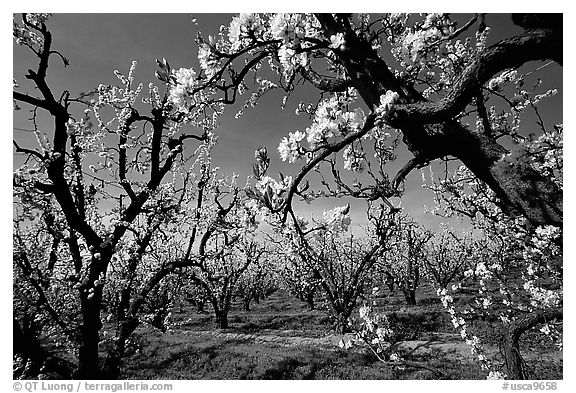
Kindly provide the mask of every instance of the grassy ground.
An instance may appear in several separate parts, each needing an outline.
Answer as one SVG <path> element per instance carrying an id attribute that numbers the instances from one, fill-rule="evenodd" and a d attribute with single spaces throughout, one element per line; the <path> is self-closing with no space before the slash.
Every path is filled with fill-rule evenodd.
<path id="1" fill-rule="evenodd" d="M 336 345 L 342 337 L 331 332 L 331 321 L 323 310 L 307 310 L 305 305 L 284 291 L 277 291 L 259 304 L 252 304 L 251 311 L 243 311 L 240 304 L 235 304 L 229 315 L 230 329 L 214 329 L 214 319 L 209 311 L 199 314 L 191 307 L 176 307 L 172 314 L 177 327 L 170 332 L 162 333 L 146 326 L 137 331 L 138 346 L 130 352 L 126 359 L 122 377 L 128 379 L 439 379 L 484 379 L 483 374 L 471 355 L 468 347 L 455 332 L 446 313 L 430 288 L 425 286 L 419 291 L 419 306 L 406 307 L 402 296 L 394 295 L 380 301 L 402 329 L 404 341 L 413 346 L 431 341 L 430 344 L 415 352 L 415 359 L 443 372 L 442 376 L 423 369 L 391 367 L 381 363 L 365 349 L 343 350 Z M 547 342 L 532 342 L 529 335 L 523 342 L 523 353 L 529 368 L 538 369 L 537 377 L 543 379 L 562 379 L 562 354 L 554 351 Z M 474 327 L 492 339 L 489 350 L 497 351 L 497 334 L 490 321 L 477 321 Z"/>

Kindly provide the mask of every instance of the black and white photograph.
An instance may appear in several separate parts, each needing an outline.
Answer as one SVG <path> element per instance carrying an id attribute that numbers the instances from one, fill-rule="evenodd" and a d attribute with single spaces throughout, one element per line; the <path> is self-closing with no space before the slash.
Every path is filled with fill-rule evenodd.
<path id="1" fill-rule="evenodd" d="M 12 252 L 12 391 L 85 391 L 110 389 L 94 380 L 125 381 L 122 390 L 173 390 L 168 381 L 225 380 L 473 380 L 477 387 L 502 379 L 486 391 L 560 389 L 563 378 L 563 13 L 418 13 L 336 13 L 324 4 L 320 12 L 265 13 L 241 3 L 227 9 L 242 13 L 196 12 L 192 3 L 185 12 L 91 12 L 13 13 Z M 361 4 L 347 4 L 349 12 Z"/>

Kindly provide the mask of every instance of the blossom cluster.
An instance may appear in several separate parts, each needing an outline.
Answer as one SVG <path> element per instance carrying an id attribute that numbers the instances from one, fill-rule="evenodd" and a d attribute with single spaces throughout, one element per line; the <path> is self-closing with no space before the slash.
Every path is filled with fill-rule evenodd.
<path id="1" fill-rule="evenodd" d="M 305 14 L 297 14 L 277 13 L 272 16 L 270 20 L 270 34 L 272 39 L 279 40 L 281 44 L 278 50 L 278 55 L 284 76 L 288 80 L 295 71 L 300 67 L 307 68 L 310 61 L 309 52 L 304 49 L 311 47 L 310 39 L 318 39 L 321 37 L 319 24 L 313 16 Z"/>
<path id="2" fill-rule="evenodd" d="M 270 208 L 277 208 L 282 205 L 284 201 L 283 194 L 291 187 L 292 183 L 292 177 L 288 176 L 284 177 L 279 181 L 271 177 L 266 175 L 264 176 L 257 182 L 255 187 L 256 189 L 266 201 L 266 202 Z"/>
<path id="3" fill-rule="evenodd" d="M 503 213 L 498 205 L 495 195 L 484 183 L 480 182 L 466 169 L 461 167 L 450 177 L 440 181 L 436 189 L 438 212 L 457 215 L 466 214 L 470 217 L 474 228 L 482 234 L 476 237 L 477 246 L 474 252 L 477 258 L 474 266 L 465 272 L 463 281 L 454 286 L 453 290 L 458 291 L 464 282 L 472 283 L 477 289 L 472 309 L 463 309 L 460 314 L 477 313 L 490 313 L 496 315 L 505 326 L 529 312 L 562 307 L 562 230 L 554 226 L 533 227 L 523 218 L 512 218 Z M 546 132 L 537 138 L 527 138 L 523 139 L 524 148 L 516 150 L 514 158 L 540 164 L 539 170 L 546 174 L 547 167 L 557 175 L 561 186 L 562 152 L 561 127 L 556 127 L 556 134 L 548 137 Z M 453 316 L 453 325 L 461 331 L 462 336 L 473 349 L 477 346 L 463 318 L 458 315 L 451 296 L 444 291 L 439 292 L 443 304 Z M 555 324 L 546 324 L 540 332 L 552 337 L 558 347 L 562 348 L 562 336 Z M 503 376 L 493 369 L 489 378 Z M 485 363 L 485 354 L 480 361 Z M 553 150 L 557 154 L 547 154 Z M 506 163 L 511 159 L 505 156 Z"/>
<path id="4" fill-rule="evenodd" d="M 508 70 L 503 72 L 499 75 L 491 79 L 488 83 L 488 88 L 493 91 L 498 91 L 502 89 L 505 85 L 516 80 L 519 76 L 517 70 Z"/>
<path id="5" fill-rule="evenodd" d="M 306 134 L 300 131 L 297 131 L 293 133 L 289 133 L 288 138 L 284 136 L 278 148 L 282 161 L 287 161 L 290 163 L 296 162 L 294 161 L 302 155 L 301 151 L 300 142 L 305 138 Z"/>
<path id="6" fill-rule="evenodd" d="M 343 152 L 344 169 L 354 172 L 362 172 L 366 167 L 366 160 L 365 155 L 363 151 L 359 151 L 355 149 L 355 145 L 356 144 L 352 143 L 345 148 Z"/>
<path id="7" fill-rule="evenodd" d="M 351 220 L 349 216 L 350 206 L 348 205 L 344 205 L 346 206 L 336 207 L 330 210 L 324 210 L 322 218 L 322 224 L 330 231 L 338 233 L 347 231 L 351 223 Z"/>
<path id="8" fill-rule="evenodd" d="M 189 101 L 191 92 L 197 85 L 196 73 L 193 69 L 183 68 L 179 68 L 179 69 L 171 71 L 175 81 L 175 85 L 171 87 L 169 94 L 170 101 L 180 109 L 184 109 L 194 103 Z"/>
<path id="9" fill-rule="evenodd" d="M 262 20 L 258 14 L 250 13 L 240 13 L 239 16 L 233 17 L 229 26 L 228 37 L 232 50 L 237 50 L 250 44 L 252 39 L 261 35 L 263 31 Z"/>
<path id="10" fill-rule="evenodd" d="M 467 324 L 463 317 L 458 314 L 455 307 L 453 298 L 446 289 L 438 289 L 437 293 L 444 307 L 450 314 L 452 323 L 456 329 L 458 329 L 461 336 L 470 347 L 471 352 L 479 361 L 483 370 L 488 371 L 487 379 L 504 379 L 506 376 L 495 369 L 495 365 L 486 357 L 484 349 L 480 342 L 480 340 L 477 336 L 470 334 Z"/>
<path id="11" fill-rule="evenodd" d="M 13 25 L 13 37 L 15 40 L 16 44 L 27 46 L 31 48 L 36 47 L 41 47 L 43 44 L 43 37 L 27 25 L 23 23 L 18 23 L 14 20 Z M 32 25 L 38 28 L 50 18 L 52 14 L 44 13 L 30 13 L 26 15 L 26 21 Z"/>
<path id="12" fill-rule="evenodd" d="M 429 46 L 453 31 L 452 26 L 444 14 L 429 13 L 423 23 L 416 26 L 412 30 L 408 29 L 406 31 L 402 41 L 404 48 L 404 55 L 409 58 L 414 62 L 421 56 L 423 56 L 428 47 Z"/>
<path id="13" fill-rule="evenodd" d="M 291 163 L 320 147 L 324 147 L 328 145 L 331 138 L 342 137 L 350 133 L 362 129 L 366 120 L 366 116 L 361 108 L 356 108 L 352 111 L 348 111 L 347 106 L 354 100 L 355 96 L 354 91 L 349 91 L 344 94 L 335 94 L 324 100 L 319 103 L 314 113 L 312 124 L 306 128 L 305 132 L 298 131 L 290 133 L 288 137 L 284 137 L 280 143 L 278 149 L 281 159 Z M 345 157 L 344 157 L 346 168 L 352 170 L 360 170 L 362 167 L 362 154 L 353 151 L 353 146 L 344 151 Z M 307 146 L 303 146 L 304 139 L 306 139 Z"/>
<path id="14" fill-rule="evenodd" d="M 378 117 L 378 118 L 382 119 L 386 117 L 390 110 L 393 106 L 399 99 L 399 94 L 392 90 L 387 90 L 386 93 L 380 96 L 380 103 L 378 107 L 377 107 L 375 111 Z"/>
<path id="15" fill-rule="evenodd" d="M 403 356 L 395 333 L 386 315 L 375 311 L 371 306 L 365 304 L 359 308 L 360 325 L 355 330 L 355 337 L 346 341 L 342 339 L 338 344 L 340 348 L 349 349 L 355 346 L 364 346 L 371 350 L 381 362 L 399 362 L 403 360 Z"/>
<path id="16" fill-rule="evenodd" d="M 316 110 L 312 125 L 306 129 L 307 140 L 311 147 L 313 148 L 321 144 L 331 137 L 347 134 L 350 131 L 361 128 L 365 121 L 365 115 L 361 108 L 357 108 L 352 113 L 346 110 L 347 99 L 341 95 L 334 94 L 328 99 L 321 102 Z"/>

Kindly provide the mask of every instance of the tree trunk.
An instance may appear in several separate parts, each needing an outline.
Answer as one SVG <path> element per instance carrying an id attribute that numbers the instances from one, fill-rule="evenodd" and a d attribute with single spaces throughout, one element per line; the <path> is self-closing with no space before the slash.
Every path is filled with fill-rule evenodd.
<path id="1" fill-rule="evenodd" d="M 38 340 L 38 335 L 31 323 L 24 320 L 22 324 L 14 317 L 13 320 L 13 355 L 19 354 L 33 364 L 32 368 L 27 366 L 24 368 L 25 374 L 19 374 L 18 370 L 14 370 L 13 378 L 37 379 L 40 369 L 43 368 L 45 373 L 56 373 L 62 379 L 71 379 L 75 365 L 66 360 L 54 356 L 43 348 Z"/>
<path id="2" fill-rule="evenodd" d="M 500 207 L 508 214 L 515 215 L 522 214 L 531 222 L 536 225 L 544 225 L 551 224 L 557 226 L 562 226 L 563 220 L 563 193 L 551 180 L 542 176 L 524 160 L 515 159 L 503 160 L 503 156 L 508 153 L 503 147 L 485 135 L 475 135 L 467 138 L 468 147 L 460 148 L 459 152 L 455 150 L 452 154 L 461 160 L 475 175 L 488 184 L 501 200 Z"/>
<path id="3" fill-rule="evenodd" d="M 412 306 L 416 306 L 416 296 L 415 292 L 419 278 L 418 265 L 413 263 L 413 258 L 409 255 L 407 262 L 406 271 L 406 278 L 404 284 L 403 292 L 407 305 Z M 410 241 L 410 249 L 409 253 L 411 254 L 414 252 L 412 243 Z"/>
<path id="4" fill-rule="evenodd" d="M 33 323 L 29 322 L 28 323 L 24 322 L 21 327 L 20 322 L 13 316 L 13 355 L 22 354 L 28 357 L 40 352 L 39 343 L 36 336 L 38 335 L 33 327 Z"/>
<path id="5" fill-rule="evenodd" d="M 334 327 L 334 331 L 339 334 L 344 334 L 350 332 L 350 327 L 348 323 L 352 310 L 343 310 L 345 311 L 338 312 L 335 317 Z"/>
<path id="6" fill-rule="evenodd" d="M 387 121 L 390 126 L 401 130 L 404 142 L 408 148 L 423 164 L 448 155 L 459 158 L 476 176 L 488 184 L 500 200 L 504 211 L 508 214 L 521 214 L 535 225 L 551 225 L 562 226 L 563 220 L 562 191 L 551 181 L 538 173 L 527 164 L 518 162 L 508 165 L 501 158 L 509 152 L 489 135 L 475 133 L 454 120 L 471 101 L 476 92 L 495 75 L 504 70 L 516 68 L 530 61 L 551 59 L 561 63 L 563 58 L 561 22 L 555 29 L 528 29 L 524 33 L 498 42 L 483 51 L 462 72 L 460 77 L 442 100 L 430 103 L 413 87 L 395 76 L 389 67 L 368 42 L 351 33 L 346 35 L 346 51 L 341 51 L 337 54 L 351 79 L 351 85 L 357 89 L 360 95 L 370 109 L 379 106 L 379 97 L 390 89 L 400 94 L 402 104 L 395 106 Z M 339 18 L 326 14 L 315 14 L 324 29 L 327 38 L 341 30 L 343 25 Z M 427 124 L 440 125 L 429 128 Z"/>
<path id="7" fill-rule="evenodd" d="M 26 318 L 21 325 L 15 316 L 13 319 L 13 355 L 21 355 L 25 360 L 26 366 L 18 370 L 15 369 L 13 378 L 37 378 L 40 369 L 45 357 L 44 351 L 42 349 L 38 340 L 38 333 L 34 327 L 34 323 L 30 319 Z"/>
<path id="8" fill-rule="evenodd" d="M 196 300 L 197 313 L 199 314 L 204 313 L 205 300 L 199 300 L 197 302 Z"/>
<path id="9" fill-rule="evenodd" d="M 563 315 L 561 310 L 541 310 L 532 313 L 522 318 L 511 323 L 510 327 L 503 337 L 504 357 L 507 370 L 508 379 L 523 380 L 528 378 L 520 351 L 519 342 L 521 335 L 528 330 L 540 324 L 553 320 L 561 320 Z"/>
<path id="10" fill-rule="evenodd" d="M 395 287 L 394 278 L 390 272 L 387 271 L 383 273 L 387 276 L 386 277 L 384 281 L 385 284 L 388 288 L 390 292 L 394 292 Z"/>
<path id="11" fill-rule="evenodd" d="M 410 289 L 407 289 L 403 291 L 403 293 L 405 297 L 406 302 L 408 306 L 414 306 L 417 304 L 416 299 L 416 294 L 414 290 Z"/>
<path id="12" fill-rule="evenodd" d="M 246 312 L 250 311 L 250 305 L 251 299 L 250 297 L 246 297 L 243 299 L 244 307 L 244 311 L 246 311 Z"/>
<path id="13" fill-rule="evenodd" d="M 78 368 L 73 376 L 77 379 L 101 379 L 102 376 L 100 368 L 98 348 L 100 339 L 99 332 L 102 326 L 100 318 L 100 305 L 101 291 L 95 288 L 95 292 L 92 299 L 88 299 L 86 294 L 81 295 L 81 304 L 83 322 L 80 328 L 81 336 L 81 343 L 79 347 Z"/>
<path id="14" fill-rule="evenodd" d="M 130 336 L 138 326 L 138 318 L 134 317 L 126 320 L 120 325 L 113 348 L 108 353 L 103 368 L 103 378 L 113 380 L 118 379 L 120 375 L 120 369 L 122 358 L 124 355 L 126 347 L 126 342 Z"/>
<path id="15" fill-rule="evenodd" d="M 215 318 L 216 326 L 221 329 L 228 329 L 228 315 L 229 307 L 226 306 L 226 304 L 221 305 L 216 298 L 212 298 L 210 301 L 213 307 Z"/>
<path id="16" fill-rule="evenodd" d="M 229 327 L 228 324 L 227 312 L 219 311 L 221 312 L 216 313 L 216 323 L 218 328 L 222 329 L 226 329 Z"/>
<path id="17" fill-rule="evenodd" d="M 306 294 L 306 298 L 305 300 L 309 310 L 313 310 L 315 309 L 314 292 L 313 292 Z"/>

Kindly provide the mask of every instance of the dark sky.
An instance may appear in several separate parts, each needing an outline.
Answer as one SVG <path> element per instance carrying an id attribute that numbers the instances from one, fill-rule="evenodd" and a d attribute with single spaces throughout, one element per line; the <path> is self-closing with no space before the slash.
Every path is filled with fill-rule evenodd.
<path id="1" fill-rule="evenodd" d="M 53 47 L 70 59 L 70 67 L 65 69 L 54 58 L 50 67 L 48 80 L 54 91 L 70 90 L 72 94 L 97 87 L 101 83 L 114 83 L 116 79 L 112 72 L 117 69 L 126 74 L 133 59 L 137 61 L 136 82 L 154 81 L 155 59 L 165 57 L 173 68 L 192 66 L 197 69 L 195 38 L 196 30 L 191 18 L 196 18 L 200 30 L 206 35 L 215 33 L 221 24 L 230 24 L 231 14 L 139 14 L 55 14 L 48 22 L 54 37 Z M 313 89 L 302 89 L 289 100 L 286 110 L 280 109 L 281 94 L 271 94 L 254 109 L 249 109 L 241 120 L 235 120 L 231 109 L 221 120 L 221 127 L 215 131 L 219 137 L 219 143 L 214 152 L 214 162 L 229 174 L 235 172 L 243 176 L 250 174 L 254 149 L 261 145 L 267 146 L 272 159 L 271 172 L 273 176 L 280 170 L 286 174 L 295 174 L 299 166 L 288 166 L 280 161 L 276 149 L 282 137 L 296 130 L 304 130 L 310 122 L 306 117 L 294 115 L 294 107 L 299 100 L 314 100 L 319 96 Z M 421 189 L 421 174 L 416 170 L 406 181 L 406 195 L 402 200 L 402 205 L 423 224 L 434 227 L 442 220 L 424 213 L 424 204 L 433 205 L 430 194 Z M 562 121 L 562 68 L 554 64 L 538 72 L 549 85 L 559 88 L 559 94 L 543 104 L 544 111 L 550 122 L 558 123 Z M 25 49 L 14 45 L 13 54 L 14 76 L 24 91 L 28 85 L 23 76 L 28 68 L 37 64 Z M 488 15 L 487 22 L 492 28 L 491 42 L 518 32 L 506 15 Z M 15 138 L 23 143 L 33 140 L 30 134 L 17 130 L 30 128 L 28 121 L 29 113 L 25 108 L 14 116 Z M 311 209 L 319 214 L 328 206 L 343 205 L 344 201 L 320 201 L 304 209 Z M 353 209 L 353 220 L 357 223 L 364 222 L 362 208 Z M 402 152 L 397 165 L 401 165 L 410 157 Z M 22 159 L 14 156 L 14 165 L 18 165 Z M 534 69 L 542 64 L 528 65 Z"/>

